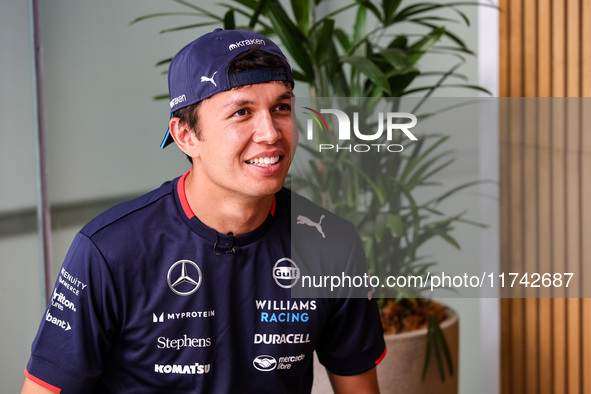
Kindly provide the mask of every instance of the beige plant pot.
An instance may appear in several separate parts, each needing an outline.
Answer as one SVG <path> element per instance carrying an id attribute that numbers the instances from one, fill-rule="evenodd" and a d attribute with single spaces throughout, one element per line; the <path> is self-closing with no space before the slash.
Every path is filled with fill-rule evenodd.
<path id="1" fill-rule="evenodd" d="M 431 354 L 429 367 L 425 380 L 421 380 L 426 348 L 426 329 L 416 331 L 408 333 L 385 335 L 387 354 L 378 367 L 378 378 L 381 394 L 391 393 L 402 394 L 426 394 L 430 393 L 445 394 L 458 394 L 459 328 L 459 320 L 456 311 L 448 309 L 448 317 L 440 325 L 447 340 L 454 367 L 454 376 L 446 375 L 446 380 L 442 382 L 439 373 L 434 353 Z M 313 394 L 328 394 L 333 392 L 325 370 L 315 357 Z"/>
<path id="2" fill-rule="evenodd" d="M 454 367 L 454 374 L 450 377 L 447 373 L 444 383 L 441 380 L 434 351 L 431 352 L 429 367 L 424 381 L 421 379 L 425 356 L 427 342 L 426 338 L 427 330 L 425 329 L 407 333 L 386 335 L 387 354 L 383 361 L 378 365 L 378 377 L 381 394 L 395 393 L 416 394 L 436 393 L 441 394 L 458 394 L 459 328 L 458 314 L 448 308 L 448 316 L 440 325 L 448 343 Z"/>

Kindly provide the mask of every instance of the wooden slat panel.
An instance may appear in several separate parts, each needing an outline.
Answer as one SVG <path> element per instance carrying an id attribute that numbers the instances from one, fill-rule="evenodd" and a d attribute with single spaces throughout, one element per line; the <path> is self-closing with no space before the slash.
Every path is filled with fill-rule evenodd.
<path id="1" fill-rule="evenodd" d="M 512 345 L 511 328 L 512 308 L 514 304 L 513 299 L 503 298 L 500 303 L 501 313 L 501 354 L 502 358 L 501 365 L 501 393 L 506 394 L 512 393 L 512 379 L 513 361 L 511 357 L 510 358 Z"/>
<path id="2" fill-rule="evenodd" d="M 591 97 L 591 43 L 588 39 L 580 40 L 581 46 L 581 95 L 584 97 Z M 591 25 L 589 22 L 591 19 L 591 2 L 587 1 L 582 1 L 581 8 L 581 20 L 587 23 L 581 23 L 581 37 L 591 37 Z M 582 168 L 588 168 L 587 166 Z"/>
<path id="3" fill-rule="evenodd" d="M 554 358 L 553 394 L 562 394 L 567 393 L 566 372 L 566 304 L 566 300 L 561 298 L 552 300 L 553 318 L 554 323 L 552 327 L 553 333 L 553 344 L 552 342 Z"/>
<path id="4" fill-rule="evenodd" d="M 538 13 L 537 36 L 530 42 L 536 42 L 538 59 L 537 70 L 537 96 L 542 97 L 548 97 L 552 96 L 551 77 L 552 64 L 551 47 L 549 44 L 551 40 L 552 11 L 550 1 L 544 0 L 538 2 Z"/>
<path id="5" fill-rule="evenodd" d="M 509 203 L 511 227 L 517 229 L 521 229 L 523 222 L 523 191 L 522 166 L 523 144 L 522 133 L 521 108 L 512 108 L 509 117 L 510 141 L 509 139 L 510 165 L 509 179 L 504 180 L 510 184 Z M 508 61 L 509 70 L 508 77 L 509 84 L 507 92 L 509 96 L 518 97 L 523 95 L 523 19 L 523 5 L 522 0 L 510 0 L 511 6 L 508 14 L 509 34 L 507 38 L 507 44 L 510 49 L 510 55 Z M 511 366 L 511 390 L 523 393 L 525 389 L 525 329 L 523 317 L 524 311 L 524 300 L 516 299 L 511 302 L 511 315 L 508 323 L 511 340 L 510 350 Z M 510 272 L 522 268 L 514 266 L 516 263 L 521 266 L 523 261 L 522 247 L 523 243 L 523 232 L 519 231 L 510 231 L 511 245 L 508 263 Z"/>
<path id="6" fill-rule="evenodd" d="M 509 57 L 509 81 L 508 92 L 510 97 L 518 97 L 523 96 L 523 78 L 524 80 L 523 70 L 523 0 L 510 0 L 510 12 L 508 13 L 509 21 L 509 30 L 508 43 L 511 53 Z"/>
<path id="7" fill-rule="evenodd" d="M 591 326 L 591 298 L 584 298 L 582 301 L 582 306 L 581 310 L 583 330 L 582 347 L 583 358 L 582 363 L 583 378 L 582 389 L 582 393 L 591 393 L 591 374 L 584 372 L 591 370 L 591 334 L 589 330 Z M 585 164 L 591 166 L 591 160 L 586 160 Z M 587 213 L 591 215 L 591 212 Z"/>
<path id="8" fill-rule="evenodd" d="M 591 281 L 591 268 L 589 265 L 588 260 L 591 255 L 591 219 L 591 206 L 588 201 L 591 201 L 591 136 L 588 130 L 591 130 L 591 99 L 584 99 L 582 112 L 581 139 L 581 167 L 582 171 L 581 182 L 581 200 L 583 203 L 581 207 L 582 226 L 581 233 L 582 269 L 583 273 L 582 282 L 588 286 Z M 591 374 L 588 373 L 591 369 L 591 298 L 586 298 L 582 300 L 581 316 L 582 315 L 582 368 L 583 374 L 582 393 L 591 393 Z M 590 16 L 588 13 L 591 8 L 587 1 L 587 7 L 583 15 Z M 585 86 L 589 83 L 587 81 L 582 83 L 584 93 L 588 88 Z M 583 79 L 589 78 L 588 74 L 583 73 Z"/>
<path id="9" fill-rule="evenodd" d="M 512 246 L 510 250 L 510 264 L 508 272 L 524 272 L 524 234 L 521 230 L 524 226 L 524 163 L 522 159 L 524 154 L 524 132 L 523 127 L 524 121 L 523 116 L 524 112 L 522 100 L 512 100 L 510 111 L 510 143 L 509 147 L 511 164 L 510 171 L 510 185 L 511 193 L 509 202 L 511 211 L 511 226 L 518 231 L 511 231 Z M 525 322 L 523 318 L 525 311 L 525 303 L 523 299 L 514 299 L 511 311 L 511 332 L 512 344 L 511 348 L 512 368 L 512 388 L 520 393 L 525 393 L 526 364 L 527 360 L 525 352 L 526 337 L 525 332 Z"/>
<path id="10" fill-rule="evenodd" d="M 551 145 L 552 139 L 551 126 L 551 104 L 550 99 L 538 100 L 539 132 L 538 139 L 540 148 L 538 154 L 538 170 L 537 174 L 538 180 L 538 211 L 539 223 L 538 240 L 539 254 L 539 273 L 552 272 L 551 246 L 552 242 L 552 219 L 550 215 L 552 202 L 551 197 L 552 185 L 551 181 L 552 165 L 552 154 Z M 552 394 L 554 368 L 553 364 L 552 331 L 552 304 L 550 298 L 541 298 L 539 302 L 539 317 L 538 321 L 539 327 L 539 373 L 540 377 L 539 388 L 540 394 Z M 548 94 L 550 86 L 548 83 L 546 87 Z"/>
<path id="11" fill-rule="evenodd" d="M 502 268 L 517 271 L 521 263 L 528 272 L 551 273 L 575 272 L 579 274 L 566 293 L 564 288 L 552 289 L 553 299 L 502 300 L 502 393 L 526 393 L 579 394 L 591 392 L 591 375 L 583 373 L 591 369 L 591 299 L 581 299 L 581 288 L 576 285 L 591 283 L 591 268 L 588 263 L 591 250 L 591 145 L 591 108 L 582 108 L 581 101 L 543 103 L 538 100 L 534 117 L 526 103 L 524 133 L 520 139 L 515 124 L 524 119 L 514 111 L 508 111 L 501 123 L 510 122 L 509 137 L 501 131 L 501 248 Z M 501 94 L 512 97 L 570 97 L 591 96 L 591 26 L 591 2 L 584 0 L 505 0 L 500 3 L 502 11 L 500 18 Z M 515 375 L 525 372 L 524 380 Z"/>
<path id="12" fill-rule="evenodd" d="M 568 393 L 581 393 L 581 382 L 582 378 L 581 371 L 581 356 L 580 352 L 581 346 L 581 333 L 580 298 L 569 298 L 566 300 L 567 308 L 567 371 Z"/>
<path id="13" fill-rule="evenodd" d="M 499 131 L 500 143 L 500 177 L 501 181 L 500 190 L 500 225 L 502 229 L 508 229 L 511 225 L 511 207 L 510 200 L 511 190 L 509 181 L 511 172 L 510 137 L 509 117 L 510 111 L 509 100 L 501 100 L 499 109 L 501 126 Z M 510 393 L 512 385 L 513 360 L 510 356 L 512 349 L 511 322 L 513 321 L 512 316 L 512 299 L 501 299 L 501 353 L 503 357 L 501 364 L 501 393 Z M 500 231 L 500 243 L 506 246 L 501 249 L 501 271 L 506 271 L 510 262 L 510 252 L 512 243 L 510 231 Z M 500 85 L 507 87 L 507 84 Z"/>
<path id="14" fill-rule="evenodd" d="M 565 150 L 564 138 L 559 132 L 564 129 L 565 119 L 565 110 L 563 102 L 554 102 L 552 108 L 552 128 L 553 132 L 552 147 L 552 189 L 551 193 L 552 203 L 551 213 L 553 226 L 552 231 L 552 258 L 553 264 L 551 272 L 563 272 L 565 268 L 566 255 L 565 244 L 565 192 Z M 553 299 L 553 333 L 554 375 L 554 393 L 559 394 L 566 393 L 567 382 L 566 373 L 567 369 L 566 358 L 566 303 L 563 298 Z M 555 289 L 554 293 L 555 297 L 562 297 L 566 294 L 563 289 Z"/>
<path id="15" fill-rule="evenodd" d="M 581 167 L 582 171 L 581 178 L 581 215 L 582 219 L 581 238 L 581 249 L 583 278 L 581 282 L 588 286 L 591 281 L 591 269 L 588 262 L 591 251 L 591 206 L 589 202 L 591 198 L 591 136 L 589 132 L 591 125 L 591 104 L 589 99 L 584 99 L 582 112 L 581 141 Z M 582 317 L 582 369 L 583 373 L 582 392 L 591 394 L 591 374 L 585 372 L 591 371 L 591 298 L 582 299 L 581 313 Z M 587 97 L 591 96 L 591 46 L 588 40 L 580 40 L 582 45 L 581 50 L 582 65 L 581 78 L 581 84 L 582 96 Z M 581 20 L 588 23 L 581 23 L 581 37 L 590 37 L 591 31 L 591 26 L 588 22 L 591 17 L 591 1 L 582 1 Z"/>
<path id="16" fill-rule="evenodd" d="M 580 255 L 581 250 L 580 237 L 580 230 L 581 226 L 580 217 L 581 212 L 580 205 L 580 153 L 581 133 L 579 100 L 568 99 L 568 123 L 566 131 L 566 142 L 567 156 L 566 165 L 567 171 L 566 180 L 567 220 L 567 241 L 567 272 L 574 272 L 578 273 L 581 266 Z M 568 357 L 567 361 L 568 371 L 569 392 L 577 393 L 581 392 L 582 377 L 581 372 L 581 333 L 580 298 L 568 298 L 567 305 L 568 327 L 567 331 L 568 339 Z M 577 277 L 569 287 L 568 294 L 572 297 L 579 297 L 581 288 L 581 278 Z M 580 86 L 579 73 L 575 78 L 571 76 L 569 84 Z M 573 50 L 568 53 L 577 59 L 577 51 Z M 574 92 L 574 85 L 568 88 Z"/>
<path id="17" fill-rule="evenodd" d="M 571 97 L 580 97 L 581 93 L 580 74 L 581 76 L 581 54 L 580 49 L 581 45 L 580 24 L 581 0 L 566 0 L 566 40 L 563 46 L 566 47 L 566 96 Z"/>
<path id="18" fill-rule="evenodd" d="M 552 35 L 551 33 L 552 40 L 550 44 L 551 48 L 552 62 L 552 97 L 563 97 L 566 95 L 565 80 L 565 71 L 566 73 L 565 61 L 565 7 L 566 9 L 565 0 L 551 0 L 552 10 L 552 18 L 551 23 Z"/>
<path id="19" fill-rule="evenodd" d="M 526 273 L 538 272 L 538 253 L 537 233 L 538 223 L 537 206 L 538 202 L 537 163 L 537 135 L 538 123 L 536 101 L 532 100 L 522 100 L 524 105 L 523 111 L 524 117 L 524 147 L 521 159 L 523 166 L 523 173 L 521 181 L 523 185 L 523 192 L 522 211 L 524 216 L 523 223 L 523 269 L 515 272 Z M 525 342 L 525 389 L 524 393 L 539 394 L 539 378 L 538 313 L 538 300 L 534 298 L 525 298 L 524 303 L 524 314 L 521 319 L 525 318 L 524 328 Z M 530 77 L 525 80 L 525 89 L 528 90 L 528 84 L 533 85 L 529 87 L 530 93 L 535 95 L 535 78 Z M 529 56 L 535 56 L 535 51 L 530 51 Z M 534 11 L 526 9 L 525 15 Z M 525 61 L 527 70 L 529 62 Z M 525 289 L 529 293 L 531 289 Z"/>
<path id="20" fill-rule="evenodd" d="M 510 333 L 511 337 L 511 351 L 510 355 L 512 362 L 511 393 L 525 393 L 525 388 L 525 328 L 524 326 L 525 322 L 523 318 L 524 314 L 524 299 L 521 298 L 511 299 L 511 329 Z"/>
<path id="21" fill-rule="evenodd" d="M 580 148 L 580 116 L 578 101 L 568 100 L 567 107 L 566 142 L 566 260 L 566 272 L 579 272 L 580 262 L 580 199 L 580 157 L 578 153 Z M 580 22 L 581 2 L 577 0 L 567 0 L 566 7 L 566 18 L 567 22 L 566 35 L 566 96 L 571 97 L 581 96 L 581 50 Z M 580 299 L 570 297 L 567 301 L 567 380 L 569 393 L 581 393 L 581 332 Z M 579 278 L 570 286 L 568 294 L 575 297 L 580 293 Z"/>
<path id="22" fill-rule="evenodd" d="M 552 217 L 548 214 L 551 210 L 552 170 L 552 142 L 551 119 L 551 100 L 538 100 L 539 108 L 538 144 L 540 148 L 538 155 L 538 206 L 539 228 L 538 236 L 539 258 L 539 273 L 552 272 Z M 552 11 L 550 1 L 538 1 L 538 26 L 535 40 L 537 48 L 537 97 L 550 97 L 552 93 L 551 75 L 552 71 L 552 62 L 551 45 L 547 45 L 551 42 Z M 539 394 L 553 394 L 554 371 L 553 332 L 552 328 L 553 316 L 552 299 L 543 297 L 539 302 L 539 317 L 538 321 L 539 343 Z"/>
<path id="23" fill-rule="evenodd" d="M 509 31 L 509 24 L 508 20 L 511 9 L 509 6 L 509 0 L 499 0 L 499 7 L 501 11 L 499 14 L 499 35 L 500 39 L 499 52 L 499 91 L 501 97 L 509 97 L 510 73 L 509 71 L 510 53 L 509 47 L 507 43 L 510 32 Z"/>
<path id="24" fill-rule="evenodd" d="M 523 13 L 521 23 L 523 27 L 523 63 L 524 67 L 523 84 L 523 91 L 520 96 L 531 97 L 537 97 L 537 64 L 538 66 L 537 50 L 538 46 L 530 44 L 536 42 L 537 28 L 538 24 L 537 15 L 537 2 L 533 1 L 524 1 L 523 6 Z"/>

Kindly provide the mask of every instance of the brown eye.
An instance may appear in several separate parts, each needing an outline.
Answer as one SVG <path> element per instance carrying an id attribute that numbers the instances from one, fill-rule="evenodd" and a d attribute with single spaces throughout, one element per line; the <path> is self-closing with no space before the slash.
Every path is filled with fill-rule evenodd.
<path id="1" fill-rule="evenodd" d="M 241 109 L 239 110 L 234 113 L 233 112 L 233 116 L 244 116 L 248 114 L 247 110 L 245 109 Z"/>
<path id="2" fill-rule="evenodd" d="M 288 104 L 280 104 L 277 106 L 277 110 L 280 111 L 291 111 L 291 106 Z"/>

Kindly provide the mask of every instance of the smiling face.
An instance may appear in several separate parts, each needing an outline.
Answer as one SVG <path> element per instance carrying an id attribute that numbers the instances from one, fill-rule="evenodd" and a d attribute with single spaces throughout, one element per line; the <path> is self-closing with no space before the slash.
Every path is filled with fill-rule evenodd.
<path id="1" fill-rule="evenodd" d="M 194 148 L 190 155 L 193 160 L 193 173 L 198 192 L 216 198 L 229 198 L 256 199 L 276 193 L 282 186 L 290 166 L 295 147 L 292 143 L 292 119 L 291 106 L 292 90 L 289 85 L 279 82 L 270 82 L 244 86 L 219 93 L 203 101 L 198 109 L 200 140 L 193 134 Z"/>

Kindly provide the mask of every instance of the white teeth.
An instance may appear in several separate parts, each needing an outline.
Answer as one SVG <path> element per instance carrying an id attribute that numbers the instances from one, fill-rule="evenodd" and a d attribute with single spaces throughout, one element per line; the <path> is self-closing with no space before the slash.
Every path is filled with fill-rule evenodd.
<path id="1" fill-rule="evenodd" d="M 279 160 L 279 155 L 274 157 L 255 158 L 248 161 L 246 162 L 249 164 L 253 164 L 259 166 L 269 166 L 274 164 L 278 162 Z"/>

